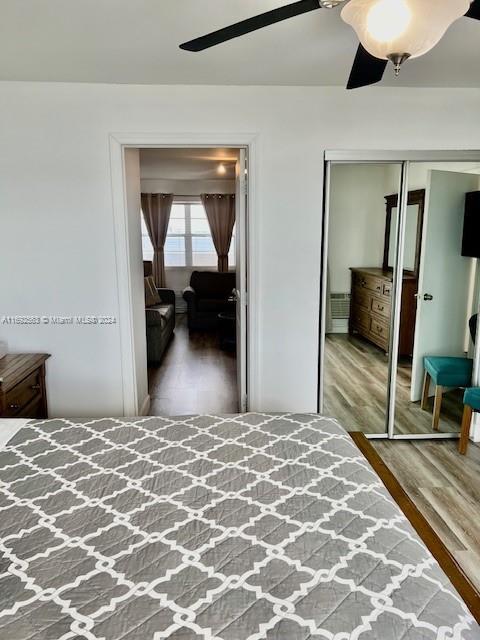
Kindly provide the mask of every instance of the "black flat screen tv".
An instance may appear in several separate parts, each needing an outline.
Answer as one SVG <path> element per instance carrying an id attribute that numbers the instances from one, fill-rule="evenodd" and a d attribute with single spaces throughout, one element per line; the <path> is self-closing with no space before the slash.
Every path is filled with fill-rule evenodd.
<path id="1" fill-rule="evenodd" d="M 466 193 L 464 224 L 462 246 L 462 256 L 476 258 L 480 258 L 480 191 Z"/>

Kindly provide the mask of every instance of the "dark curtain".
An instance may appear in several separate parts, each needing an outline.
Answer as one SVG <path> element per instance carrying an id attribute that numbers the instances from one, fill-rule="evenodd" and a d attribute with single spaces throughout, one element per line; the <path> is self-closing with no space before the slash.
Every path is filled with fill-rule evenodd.
<path id="1" fill-rule="evenodd" d="M 149 194 L 141 193 L 141 205 L 146 225 L 154 251 L 153 264 L 153 276 L 157 287 L 165 287 L 165 272 L 164 249 L 173 201 L 173 194 Z"/>
<path id="2" fill-rule="evenodd" d="M 228 255 L 232 238 L 233 229 L 235 222 L 235 195 L 211 194 L 201 194 L 201 200 L 205 209 L 218 259 L 218 272 L 228 272 Z"/>

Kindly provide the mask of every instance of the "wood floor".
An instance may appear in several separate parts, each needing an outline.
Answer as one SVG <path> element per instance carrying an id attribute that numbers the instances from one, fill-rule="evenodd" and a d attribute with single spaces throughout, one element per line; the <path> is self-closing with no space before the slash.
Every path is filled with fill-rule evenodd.
<path id="1" fill-rule="evenodd" d="M 480 589 L 480 447 L 471 442 L 466 456 L 460 456 L 455 441 L 383 441 L 375 440 L 370 442 L 396 478 L 474 584 Z"/>
<path id="2" fill-rule="evenodd" d="M 336 418 L 350 431 L 360 431 L 367 434 L 385 433 L 387 391 L 388 359 L 383 351 L 362 338 L 345 334 L 328 334 L 326 338 L 325 383 L 325 413 Z M 419 403 L 412 403 L 410 399 L 411 365 L 407 360 L 399 363 L 398 374 L 396 424 L 396 431 L 400 434 L 432 434 L 432 397 L 429 411 L 422 410 Z M 460 428 L 463 409 L 462 392 L 458 389 L 445 394 L 441 412 L 440 431 L 457 433 Z"/>
<path id="3" fill-rule="evenodd" d="M 160 367 L 149 368 L 148 373 L 151 402 L 150 415 L 162 415 L 171 416 L 212 413 L 238 413 L 235 353 L 219 349 L 217 333 L 195 333 L 189 336 L 185 314 L 178 314 L 174 338 L 170 344 Z"/>

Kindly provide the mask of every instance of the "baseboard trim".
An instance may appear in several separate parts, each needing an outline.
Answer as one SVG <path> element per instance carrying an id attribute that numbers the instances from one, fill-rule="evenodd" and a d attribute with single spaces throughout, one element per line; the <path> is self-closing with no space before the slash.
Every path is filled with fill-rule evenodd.
<path id="1" fill-rule="evenodd" d="M 480 624 L 480 593 L 470 580 L 451 553 L 402 487 L 394 475 L 386 465 L 381 457 L 363 433 L 355 432 L 349 434 L 353 440 L 380 478 L 390 494 L 419 535 L 463 600 L 477 622 Z"/>
<path id="2" fill-rule="evenodd" d="M 141 416 L 145 416 L 149 414 L 151 402 L 151 398 L 150 395 L 147 395 L 142 405 L 140 410 L 140 414 Z"/>

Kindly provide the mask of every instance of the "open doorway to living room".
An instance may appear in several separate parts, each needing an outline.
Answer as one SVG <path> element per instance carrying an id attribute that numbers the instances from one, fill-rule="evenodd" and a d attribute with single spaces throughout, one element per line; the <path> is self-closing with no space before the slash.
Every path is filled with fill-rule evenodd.
<path id="1" fill-rule="evenodd" d="M 239 224 L 239 217 L 246 222 L 246 163 L 244 151 L 237 148 L 150 148 L 140 149 L 141 219 L 143 264 L 144 270 L 146 334 L 150 415 L 180 415 L 196 413 L 234 413 L 241 410 L 238 378 L 243 350 L 239 347 L 238 336 L 247 329 L 241 326 L 241 315 L 238 311 L 240 288 L 238 266 L 246 263 L 242 251 L 246 241 L 241 235 L 247 224 Z"/>

